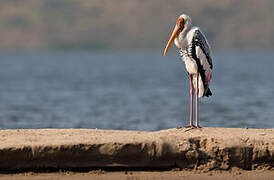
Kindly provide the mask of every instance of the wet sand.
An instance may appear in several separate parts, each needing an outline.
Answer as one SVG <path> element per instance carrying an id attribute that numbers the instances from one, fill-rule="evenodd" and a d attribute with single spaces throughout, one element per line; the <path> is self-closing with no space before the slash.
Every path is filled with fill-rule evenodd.
<path id="1" fill-rule="evenodd" d="M 245 171 L 236 169 L 238 170 L 226 171 L 212 171 L 207 173 L 203 173 L 188 171 L 164 171 L 160 172 L 138 171 L 107 172 L 103 171 L 93 171 L 85 173 L 81 173 L 69 172 L 70 171 L 59 173 L 33 173 L 31 172 L 18 174 L 8 175 L 0 175 L 0 180 L 35 180 L 72 180 L 76 179 L 83 180 L 88 180 L 92 179 L 101 180 L 137 180 L 141 179 L 154 180 L 162 179 L 181 180 L 181 179 L 188 180 L 232 180 L 230 179 L 239 180 L 259 180 L 257 179 L 266 180 L 273 180 L 274 175 L 274 171 Z"/>

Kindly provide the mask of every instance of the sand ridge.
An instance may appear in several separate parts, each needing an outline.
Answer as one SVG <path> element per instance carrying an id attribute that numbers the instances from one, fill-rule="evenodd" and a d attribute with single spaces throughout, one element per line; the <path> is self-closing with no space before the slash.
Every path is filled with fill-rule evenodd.
<path id="1" fill-rule="evenodd" d="M 263 169 L 273 169 L 274 165 L 274 129 L 251 129 L 229 128 L 209 128 L 196 129 L 182 128 L 150 132 L 138 131 L 110 130 L 84 129 L 34 129 L 0 130 L 0 170 L 7 170 L 19 169 L 64 168 L 121 167 L 162 168 L 167 168 L 174 167 L 207 171 L 219 169 L 222 170 L 227 170 L 235 167 L 246 170 Z"/>

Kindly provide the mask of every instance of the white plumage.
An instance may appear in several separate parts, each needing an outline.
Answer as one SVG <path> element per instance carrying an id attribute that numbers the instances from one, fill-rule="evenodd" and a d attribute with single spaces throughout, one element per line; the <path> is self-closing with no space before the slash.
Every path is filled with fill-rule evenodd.
<path id="1" fill-rule="evenodd" d="M 189 75 L 190 79 L 191 106 L 190 125 L 192 127 L 194 127 L 192 123 L 193 95 L 193 86 L 196 90 L 196 127 L 198 127 L 198 97 L 211 96 L 212 94 L 209 88 L 210 83 L 212 75 L 212 55 L 210 46 L 205 36 L 199 28 L 192 26 L 191 18 L 183 13 L 178 19 L 173 32 L 167 45 L 165 50 L 164 55 L 166 55 L 168 48 L 174 40 L 175 45 L 180 49 L 180 54 L 184 63 L 185 63 L 185 67 Z"/>

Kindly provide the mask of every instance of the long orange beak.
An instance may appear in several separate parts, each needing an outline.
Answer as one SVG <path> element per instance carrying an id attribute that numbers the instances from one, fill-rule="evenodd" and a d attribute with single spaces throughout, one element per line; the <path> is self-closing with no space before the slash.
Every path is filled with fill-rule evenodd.
<path id="1" fill-rule="evenodd" d="M 179 27 L 176 23 L 176 25 L 168 42 L 165 48 L 164 52 L 164 56 L 166 56 L 168 49 L 173 42 L 177 35 L 178 35 L 179 29 Z"/>

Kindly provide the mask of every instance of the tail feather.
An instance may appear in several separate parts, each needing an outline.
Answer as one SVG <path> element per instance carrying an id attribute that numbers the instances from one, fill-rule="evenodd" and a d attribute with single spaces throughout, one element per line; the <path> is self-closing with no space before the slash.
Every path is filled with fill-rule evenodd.
<path id="1" fill-rule="evenodd" d="M 204 96 L 208 97 L 213 95 L 212 94 L 212 93 L 210 89 L 208 87 L 206 91 L 204 94 Z"/>

